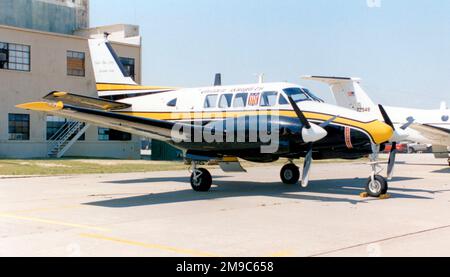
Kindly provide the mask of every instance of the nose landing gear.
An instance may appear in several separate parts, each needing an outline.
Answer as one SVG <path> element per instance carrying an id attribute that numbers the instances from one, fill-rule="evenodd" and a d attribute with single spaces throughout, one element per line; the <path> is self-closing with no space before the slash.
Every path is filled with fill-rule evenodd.
<path id="1" fill-rule="evenodd" d="M 372 173 L 368 180 L 366 187 L 366 192 L 367 196 L 378 198 L 382 197 L 387 195 L 389 189 L 388 184 L 388 180 L 379 174 L 382 170 L 379 164 L 379 145 L 373 145 L 372 147 L 373 152 L 370 156 L 370 165 L 372 169 Z"/>
<path id="2" fill-rule="evenodd" d="M 387 179 L 379 175 L 375 175 L 374 178 L 370 177 L 367 184 L 366 189 L 367 194 L 372 197 L 378 198 L 382 196 L 387 194 L 388 190 L 388 184 Z"/>

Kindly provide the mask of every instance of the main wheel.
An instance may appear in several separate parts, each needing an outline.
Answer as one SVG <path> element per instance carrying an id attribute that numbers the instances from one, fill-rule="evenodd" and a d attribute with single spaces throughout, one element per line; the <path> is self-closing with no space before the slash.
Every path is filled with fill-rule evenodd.
<path id="1" fill-rule="evenodd" d="M 209 191 L 212 185 L 212 177 L 208 170 L 202 168 L 198 169 L 193 173 L 192 173 L 190 181 L 192 187 L 194 191 L 201 192 L 205 192 Z"/>
<path id="2" fill-rule="evenodd" d="M 369 196 L 378 198 L 382 195 L 385 195 L 388 191 L 388 184 L 387 180 L 383 177 L 378 175 L 376 175 L 373 182 L 371 177 L 369 177 L 366 188 L 366 192 L 370 195 Z"/>
<path id="3" fill-rule="evenodd" d="M 296 165 L 292 164 L 286 164 L 282 169 L 280 175 L 281 179 L 285 185 L 286 184 L 291 185 L 296 184 L 299 182 L 300 176 L 300 171 L 298 167 Z"/>

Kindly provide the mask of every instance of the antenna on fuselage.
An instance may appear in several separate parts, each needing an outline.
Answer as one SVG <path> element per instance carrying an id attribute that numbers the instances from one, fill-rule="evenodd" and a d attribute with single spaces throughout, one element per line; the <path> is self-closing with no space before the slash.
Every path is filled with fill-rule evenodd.
<path id="1" fill-rule="evenodd" d="M 222 86 L 222 77 L 221 73 L 217 73 L 215 76 L 214 86 Z"/>
<path id="2" fill-rule="evenodd" d="M 253 74 L 258 77 L 258 82 L 259 84 L 263 84 L 265 79 L 265 74 L 263 73 L 255 73 L 257 74 Z"/>

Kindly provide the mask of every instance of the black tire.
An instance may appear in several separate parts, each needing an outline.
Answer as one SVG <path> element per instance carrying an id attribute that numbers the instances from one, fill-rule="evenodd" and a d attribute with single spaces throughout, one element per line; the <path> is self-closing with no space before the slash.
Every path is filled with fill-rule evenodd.
<path id="1" fill-rule="evenodd" d="M 296 165 L 292 164 L 286 164 L 281 170 L 280 176 L 282 181 L 284 184 L 291 185 L 298 184 L 300 177 L 300 171 L 298 167 Z"/>
<path id="2" fill-rule="evenodd" d="M 372 179 L 370 176 L 367 182 L 366 191 L 367 192 L 369 196 L 378 198 L 379 197 L 388 193 L 388 184 L 387 179 L 381 176 L 377 175 L 375 177 L 375 185 L 372 185 Z"/>
<path id="3" fill-rule="evenodd" d="M 201 172 L 201 174 L 197 179 L 197 181 L 194 180 L 194 172 L 191 176 L 191 180 L 190 178 L 191 185 L 194 191 L 201 192 L 208 192 L 210 189 L 212 185 L 212 177 L 209 171 L 205 169 L 201 168 L 197 170 Z"/>

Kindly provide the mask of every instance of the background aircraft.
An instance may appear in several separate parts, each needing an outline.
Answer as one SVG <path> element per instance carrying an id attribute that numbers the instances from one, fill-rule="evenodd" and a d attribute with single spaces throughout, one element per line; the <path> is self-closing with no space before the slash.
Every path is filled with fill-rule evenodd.
<path id="1" fill-rule="evenodd" d="M 305 88 L 289 83 L 272 83 L 180 89 L 161 87 L 140 87 L 125 72 L 109 42 L 102 40 L 90 40 L 90 46 L 92 59 L 99 91 L 103 96 L 128 97 L 117 101 L 86 97 L 63 92 L 53 92 L 45 97 L 45 101 L 18 105 L 19 108 L 44 112 L 146 137 L 166 142 L 182 150 L 186 159 L 192 163 L 191 186 L 196 191 L 208 191 L 212 184 L 212 176 L 205 168 L 197 168 L 200 164 L 213 160 L 218 161 L 224 171 L 237 172 L 244 171 L 237 158 L 260 163 L 269 163 L 285 157 L 290 161 L 281 170 L 280 177 L 285 184 L 296 184 L 300 179 L 300 170 L 294 163 L 295 159 L 305 158 L 300 184 L 304 187 L 308 186 L 310 169 L 313 159 L 317 160 L 335 158 L 354 159 L 372 155 L 372 172 L 367 182 L 366 191 L 371 196 L 378 197 L 388 192 L 388 181 L 379 175 L 377 155 L 381 147 L 394 136 L 394 128 L 378 120 L 373 116 L 359 113 L 352 110 L 324 103 Z M 272 146 L 273 138 L 276 138 L 276 147 L 267 152 L 261 150 Z M 204 134 L 215 136 L 211 142 Z"/>
<path id="2" fill-rule="evenodd" d="M 450 111 L 443 102 L 440 109 L 432 110 L 404 108 L 405 107 L 385 107 L 387 113 L 397 128 L 407 125 L 404 131 L 406 135 L 405 141 L 416 142 L 433 145 L 433 152 L 437 158 L 447 158 L 450 166 L 450 157 L 449 152 L 450 148 Z M 349 108 L 360 112 L 372 114 L 381 118 L 378 108 L 368 95 L 363 89 L 360 84 L 361 79 L 357 78 L 316 76 L 303 76 L 302 78 L 306 80 L 313 80 L 325 83 L 329 85 L 337 104 L 342 107 Z"/>

